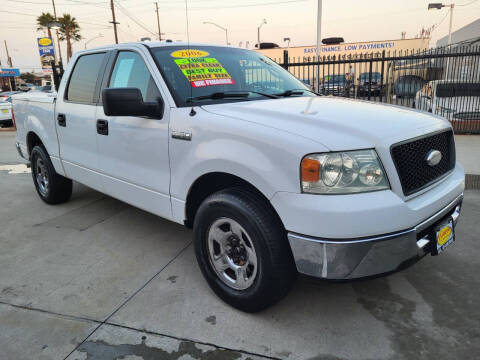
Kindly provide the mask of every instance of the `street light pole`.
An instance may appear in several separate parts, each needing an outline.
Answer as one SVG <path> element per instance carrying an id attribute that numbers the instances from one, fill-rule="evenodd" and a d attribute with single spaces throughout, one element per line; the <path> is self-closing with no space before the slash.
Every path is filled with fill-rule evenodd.
<path id="1" fill-rule="evenodd" d="M 453 15 L 454 3 L 450 4 L 450 22 L 449 27 L 448 42 L 448 46 L 452 45 L 451 44 L 451 37 L 453 22 Z"/>
<path id="2" fill-rule="evenodd" d="M 321 53 L 321 33 L 322 11 L 322 0 L 318 0 L 317 7 L 317 30 L 316 49 L 316 53 L 317 61 L 319 61 Z M 319 89 L 320 83 L 320 67 L 321 66 L 317 65 L 317 72 L 316 70 L 317 81 L 312 82 L 315 90 L 315 83 L 317 83 L 317 87 L 316 91 L 320 90 Z"/>
<path id="3" fill-rule="evenodd" d="M 318 0 L 317 11 L 317 32 L 316 51 L 316 56 L 319 57 L 321 52 L 321 31 L 322 11 L 322 0 Z"/>
<path id="4" fill-rule="evenodd" d="M 203 24 L 210 24 L 215 26 L 223 30 L 224 31 L 225 31 L 226 40 L 226 44 L 229 45 L 228 34 L 228 29 L 213 22 L 208 21 L 204 21 Z"/>
<path id="5" fill-rule="evenodd" d="M 260 29 L 263 25 L 267 23 L 266 19 L 263 19 L 260 25 L 258 26 L 257 31 L 257 39 L 258 49 L 260 49 L 260 42 L 261 44 L 260 35 Z"/>
<path id="6" fill-rule="evenodd" d="M 450 49 L 451 43 L 451 39 L 453 23 L 453 12 L 455 4 L 453 3 L 446 5 L 442 3 L 429 3 L 428 6 L 428 10 L 432 9 L 436 9 L 440 10 L 444 7 L 450 7 L 450 20 L 448 38 L 447 48 Z M 448 79 L 450 58 L 448 56 L 447 58 L 446 67 L 445 78 Z"/>
<path id="7" fill-rule="evenodd" d="M 57 40 L 58 52 L 59 58 L 59 62 L 61 62 L 63 63 L 61 52 L 59 36 L 58 27 L 55 31 Z M 57 21 L 56 9 L 54 0 L 52 0 L 53 9 L 54 13 L 54 22 L 58 22 Z M 58 64 L 55 52 L 54 51 L 55 62 Z"/>

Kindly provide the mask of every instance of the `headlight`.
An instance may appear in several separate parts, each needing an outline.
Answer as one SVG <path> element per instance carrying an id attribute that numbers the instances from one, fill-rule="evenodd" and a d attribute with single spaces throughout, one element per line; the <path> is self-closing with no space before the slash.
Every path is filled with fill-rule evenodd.
<path id="1" fill-rule="evenodd" d="M 306 193 L 329 194 L 339 194 L 354 193 L 384 190 L 390 188 L 388 180 L 380 160 L 374 150 L 358 150 L 360 151 L 336 152 L 324 153 L 307 155 L 303 159 L 301 165 L 301 176 L 302 190 Z"/>

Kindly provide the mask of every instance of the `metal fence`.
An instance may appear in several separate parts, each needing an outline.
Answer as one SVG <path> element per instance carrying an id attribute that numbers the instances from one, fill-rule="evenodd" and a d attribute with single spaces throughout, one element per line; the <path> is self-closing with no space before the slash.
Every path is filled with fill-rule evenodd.
<path id="1" fill-rule="evenodd" d="M 457 133 L 480 133 L 480 46 L 463 46 L 449 49 L 444 48 L 419 51 L 393 52 L 384 52 L 340 56 L 291 58 L 285 49 L 283 58 L 274 60 L 316 91 L 322 94 L 346 97 L 386 103 L 413 108 L 434 113 L 449 120 Z"/>

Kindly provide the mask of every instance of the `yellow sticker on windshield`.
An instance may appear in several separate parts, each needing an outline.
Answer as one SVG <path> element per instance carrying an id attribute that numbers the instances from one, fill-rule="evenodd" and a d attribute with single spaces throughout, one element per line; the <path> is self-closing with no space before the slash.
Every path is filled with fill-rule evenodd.
<path id="1" fill-rule="evenodd" d="M 209 55 L 209 53 L 205 51 L 196 49 L 181 49 L 183 50 L 178 50 L 173 52 L 170 54 L 172 57 L 179 58 L 198 58 L 205 57 Z"/>
<path id="2" fill-rule="evenodd" d="M 193 88 L 200 87 L 220 85 L 230 85 L 235 83 L 225 68 L 223 68 L 216 58 L 205 57 L 197 58 L 190 57 L 190 58 L 175 59 L 174 61 L 188 80 Z"/>

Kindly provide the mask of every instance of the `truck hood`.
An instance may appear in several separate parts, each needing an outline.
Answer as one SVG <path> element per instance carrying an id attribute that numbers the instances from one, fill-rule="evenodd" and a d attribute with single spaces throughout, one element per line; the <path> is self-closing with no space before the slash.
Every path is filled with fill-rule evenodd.
<path id="1" fill-rule="evenodd" d="M 446 120 L 429 114 L 396 106 L 350 99 L 319 96 L 320 97 L 297 97 L 278 99 L 238 102 L 203 106 L 206 111 L 223 116 L 239 119 L 287 132 L 319 143 L 333 151 L 354 149 L 373 148 L 380 144 L 387 145 L 451 126 Z"/>

